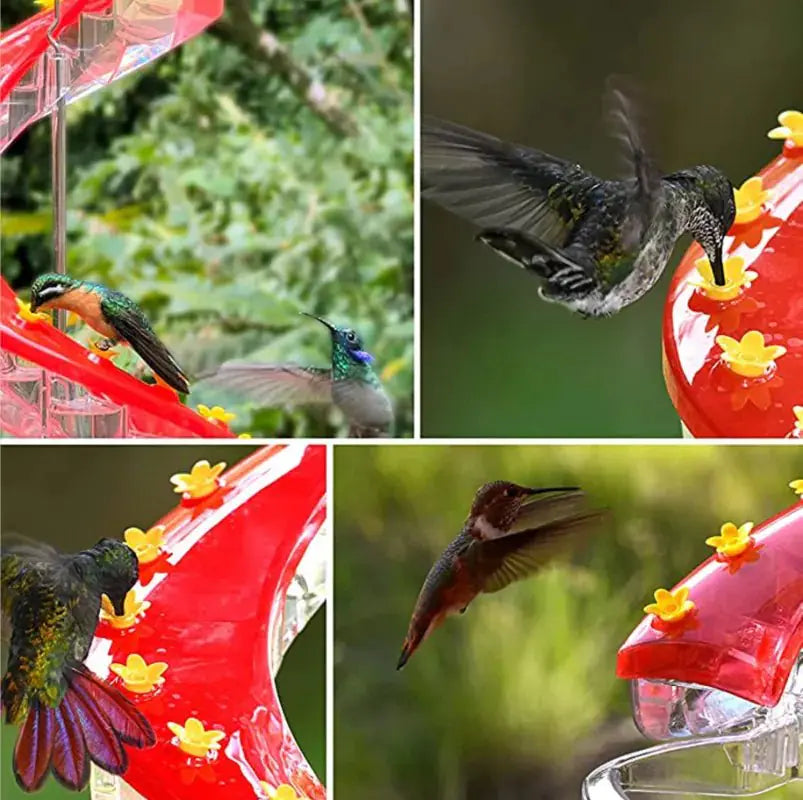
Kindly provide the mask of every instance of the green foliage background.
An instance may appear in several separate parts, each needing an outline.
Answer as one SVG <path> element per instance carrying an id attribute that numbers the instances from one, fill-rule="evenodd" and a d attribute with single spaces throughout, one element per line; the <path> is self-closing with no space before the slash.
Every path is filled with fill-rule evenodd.
<path id="1" fill-rule="evenodd" d="M 711 553 L 704 538 L 716 534 L 724 521 L 759 523 L 796 502 L 787 482 L 803 475 L 803 452 L 794 447 L 626 446 L 435 446 L 337 447 L 335 456 L 335 791 L 349 800 L 532 798 L 576 800 L 583 777 L 595 766 L 646 744 L 631 722 L 628 684 L 614 675 L 616 651 L 642 616 L 641 610 L 658 586 L 672 586 Z M 556 563 L 533 578 L 474 601 L 465 615 L 451 618 L 422 645 L 401 673 L 394 671 L 414 602 L 429 567 L 461 526 L 477 486 L 500 477 L 531 485 L 581 485 L 598 506 L 610 509 L 611 519 L 572 563 Z M 803 784 L 766 795 L 774 800 L 803 799 Z"/>
<path id="2" fill-rule="evenodd" d="M 287 49 L 290 59 L 327 88 L 330 102 L 354 129 L 338 132 L 274 66 L 258 59 L 241 24 L 228 18 L 167 56 L 68 108 L 69 186 L 69 274 L 119 288 L 141 304 L 180 363 L 196 377 L 230 357 L 326 365 L 330 340 L 322 327 L 297 315 L 306 310 L 358 329 L 372 353 L 397 409 L 397 435 L 412 435 L 413 336 L 412 119 L 412 31 L 410 14 L 392 0 L 250 0 L 236 4 L 247 15 L 248 29 L 273 34 Z M 26 131 L 2 158 L 2 273 L 16 289 L 25 289 L 37 274 L 51 270 L 49 124 L 45 119 Z M 256 435 L 329 436 L 344 429 L 340 416 L 330 409 L 257 411 L 241 399 L 225 397 L 227 405 L 239 415 L 233 427 Z M 4 28 L 32 13 L 28 2 L 8 0 L 1 9 Z M 190 403 L 220 404 L 222 397 L 201 387 L 190 396 Z"/>
<path id="3" fill-rule="evenodd" d="M 20 534 L 70 552 L 89 547 L 105 536 L 120 537 L 127 526 L 148 526 L 174 507 L 176 497 L 168 480 L 170 474 L 182 471 L 202 456 L 193 446 L 94 446 L 90 449 L 79 446 L 44 447 L 3 445 L 0 493 L 3 497 L 0 534 Z M 318 776 L 324 781 L 326 773 L 325 698 L 325 657 L 326 639 L 325 610 L 320 609 L 287 652 L 276 680 L 282 706 L 299 745 Z M 76 797 L 89 797 L 89 791 L 78 795 L 61 787 L 51 777 L 37 795 L 26 795 L 17 786 L 10 766 L 17 729 L 3 723 L 0 727 L 0 795 L 5 800 L 22 800 L 31 796 L 45 800 L 69 800 Z M 256 449 L 246 445 L 204 447 L 203 456 L 213 463 L 221 460 L 233 465 Z M 42 504 L 42 486 L 48 486 L 48 509 L 58 512 L 59 525 Z M 102 491 L 110 475 L 116 475 L 116 489 L 112 494 Z"/>

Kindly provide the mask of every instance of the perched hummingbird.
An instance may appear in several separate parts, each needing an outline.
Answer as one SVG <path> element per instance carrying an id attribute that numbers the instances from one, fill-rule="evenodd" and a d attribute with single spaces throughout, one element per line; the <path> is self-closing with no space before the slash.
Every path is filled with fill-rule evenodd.
<path id="1" fill-rule="evenodd" d="M 105 351 L 120 342 L 129 344 L 153 371 L 160 378 L 177 392 L 189 393 L 188 379 L 163 343 L 158 339 L 144 313 L 134 302 L 123 294 L 97 283 L 78 280 L 65 275 L 49 273 L 38 277 L 31 286 L 31 310 L 54 308 L 67 310 L 75 313 L 104 338 L 98 346 Z"/>
<path id="2" fill-rule="evenodd" d="M 238 390 L 261 406 L 294 405 L 333 403 L 343 412 L 350 424 L 349 436 L 361 438 L 383 437 L 389 435 L 393 422 L 393 411 L 391 402 L 372 367 L 373 356 L 364 350 L 361 338 L 354 330 L 336 326 L 324 319 L 304 313 L 329 328 L 332 345 L 331 368 L 308 367 L 291 364 L 261 364 L 237 361 L 224 363 L 207 380 L 216 386 Z"/>
<path id="3" fill-rule="evenodd" d="M 7 670 L 2 679 L 2 701 L 8 723 L 21 725 L 14 752 L 13 766 L 16 780 L 25 791 L 34 791 L 44 783 L 49 767 L 62 785 L 77 790 L 86 786 L 91 761 L 112 774 L 123 774 L 129 762 L 122 743 L 137 747 L 153 746 L 155 738 L 149 722 L 120 692 L 103 682 L 82 663 L 88 653 L 98 621 L 102 594 L 107 594 L 117 614 L 122 614 L 125 596 L 139 577 L 136 554 L 122 542 L 103 538 L 92 548 L 71 556 L 44 548 L 20 547 L 3 553 L 1 563 L 2 610 L 11 627 Z"/>
<path id="4" fill-rule="evenodd" d="M 730 180 L 714 166 L 697 166 L 662 176 L 645 149 L 632 103 L 621 90 L 612 89 L 609 94 L 617 136 L 624 142 L 630 173 L 626 180 L 604 180 L 587 172 L 578 164 L 448 122 L 430 118 L 422 123 L 422 196 L 484 228 L 476 237 L 502 256 L 542 278 L 539 294 L 546 301 L 562 304 L 586 317 L 609 317 L 643 296 L 661 276 L 677 239 L 687 231 L 700 243 L 709 259 L 717 286 L 725 284 L 722 256 L 723 239 L 735 219 L 734 191 Z"/>
<path id="5" fill-rule="evenodd" d="M 464 612 L 471 601 L 480 593 L 493 593 L 536 572 L 577 536 L 584 534 L 600 520 L 602 512 L 587 510 L 585 493 L 575 487 L 529 488 L 505 481 L 495 481 L 484 485 L 477 491 L 469 514 L 460 533 L 448 546 L 429 571 L 416 602 L 397 668 L 401 669 L 422 642 L 450 614 Z"/>

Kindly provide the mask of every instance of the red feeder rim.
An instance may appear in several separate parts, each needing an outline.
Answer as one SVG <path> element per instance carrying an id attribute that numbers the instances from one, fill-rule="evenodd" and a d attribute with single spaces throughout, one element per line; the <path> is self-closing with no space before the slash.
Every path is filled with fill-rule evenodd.
<path id="1" fill-rule="evenodd" d="M 132 436 L 230 438 L 235 435 L 224 426 L 209 421 L 181 403 L 175 392 L 163 386 L 146 384 L 109 361 L 96 355 L 49 323 L 39 321 L 29 322 L 19 316 L 16 296 L 4 279 L 0 278 L 0 350 L 39 366 L 53 374 L 79 384 L 96 397 L 104 398 L 127 410 Z M 2 415 L 0 421 L 5 432 L 17 436 L 28 436 L 24 426 Z M 4 402 L 25 406 L 25 402 L 0 381 Z M 50 421 L 45 435 L 55 437 L 68 436 L 54 421 Z M 28 403 L 27 420 L 41 420 L 41 410 Z"/>
<path id="2" fill-rule="evenodd" d="M 653 615 L 644 618 L 618 652 L 617 676 L 628 679 L 648 679 L 701 685 L 724 691 L 763 706 L 773 706 L 778 703 L 803 645 L 803 505 L 798 504 L 761 524 L 751 533 L 752 543 L 742 554 L 730 559 L 712 555 L 674 588 L 687 587 L 695 609 L 682 619 L 670 624 L 663 624 Z"/>
<path id="3" fill-rule="evenodd" d="M 800 277 L 803 260 L 803 148 L 786 145 L 782 154 L 759 173 L 762 188 L 770 193 L 752 221 L 734 225 L 725 241 L 723 257 L 735 256 L 744 260 L 744 268 L 756 275 L 728 299 L 718 301 L 688 282 L 698 276 L 694 262 L 704 255 L 697 243 L 689 249 L 680 264 L 671 283 L 663 320 L 663 369 L 669 395 L 686 429 L 694 437 L 758 438 L 800 436 L 794 408 L 803 404 L 803 282 Z M 747 378 L 727 365 L 717 338 L 723 335 L 742 344 L 745 333 L 759 331 L 770 351 L 778 345 L 787 351 L 774 362 L 770 360 L 761 374 Z"/>
<path id="4" fill-rule="evenodd" d="M 98 675 L 109 676 L 150 721 L 158 742 L 147 750 L 127 749 L 130 765 L 122 780 L 143 796 L 155 800 L 182 800 L 266 798 L 270 789 L 286 783 L 308 800 L 324 800 L 326 792 L 297 746 L 282 711 L 273 677 L 287 641 L 282 642 L 285 599 L 304 552 L 326 522 L 326 447 L 297 444 L 262 448 L 225 472 L 225 486 L 198 504 L 180 504 L 158 522 L 165 530 L 161 556 L 141 566 L 140 583 L 135 586 L 136 601 L 149 603 L 132 627 L 121 630 L 101 621 L 87 663 Z M 125 665 L 130 655 L 137 654 L 147 663 L 167 662 L 163 683 L 148 693 L 133 693 L 108 669 L 112 663 Z M 221 731 L 220 748 L 206 756 L 192 756 L 180 749 L 168 722 L 183 726 L 190 717 L 200 720 L 206 731 Z"/>

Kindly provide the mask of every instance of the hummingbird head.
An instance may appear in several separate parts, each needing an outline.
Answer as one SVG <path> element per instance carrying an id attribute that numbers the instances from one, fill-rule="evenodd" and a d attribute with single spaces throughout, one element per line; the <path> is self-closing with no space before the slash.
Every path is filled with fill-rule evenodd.
<path id="1" fill-rule="evenodd" d="M 66 275 L 54 273 L 46 273 L 36 278 L 31 287 L 31 310 L 35 311 L 41 308 L 46 308 L 65 294 L 78 286 L 80 282 Z"/>
<path id="2" fill-rule="evenodd" d="M 471 510 L 471 516 L 475 518 L 480 517 L 484 518 L 487 523 L 500 530 L 506 530 L 515 520 L 522 504 L 527 498 L 543 490 L 525 487 L 506 481 L 494 481 L 483 485 L 476 493 Z"/>
<path id="3" fill-rule="evenodd" d="M 370 364 L 374 359 L 372 355 L 364 350 L 361 338 L 357 332 L 349 328 L 343 328 L 336 326 L 324 319 L 312 314 L 302 312 L 304 315 L 315 319 L 329 329 L 333 345 L 336 349 L 340 349 L 346 352 L 352 361 L 358 364 Z"/>
<path id="4" fill-rule="evenodd" d="M 120 615 L 124 614 L 124 603 L 126 595 L 138 580 L 138 560 L 133 550 L 121 541 L 106 538 L 101 540 L 95 546 L 79 555 L 91 563 L 91 572 L 94 577 L 94 582 L 99 592 L 107 595 L 113 606 L 116 614 Z"/>
<path id="5" fill-rule="evenodd" d="M 724 237 L 733 225 L 736 213 L 733 185 L 724 173 L 712 166 L 698 166 L 666 176 L 667 180 L 682 186 L 695 197 L 696 201 L 690 218 L 689 229 L 695 240 L 703 247 L 712 269 L 716 284 L 721 286 L 725 285 L 725 279 L 722 252 Z"/>

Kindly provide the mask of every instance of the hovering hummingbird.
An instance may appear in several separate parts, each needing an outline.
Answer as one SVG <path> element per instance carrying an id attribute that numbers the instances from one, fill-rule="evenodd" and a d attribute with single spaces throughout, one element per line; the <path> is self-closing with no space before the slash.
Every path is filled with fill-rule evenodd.
<path id="1" fill-rule="evenodd" d="M 459 535 L 451 542 L 429 571 L 416 602 L 397 668 L 401 669 L 426 637 L 450 614 L 464 612 L 471 601 L 480 593 L 493 593 L 536 572 L 577 536 L 584 534 L 600 520 L 602 512 L 587 510 L 585 493 L 577 487 L 529 488 L 505 481 L 495 481 L 482 486 L 475 495 L 470 512 Z"/>
<path id="2" fill-rule="evenodd" d="M 105 338 L 97 345 L 105 351 L 120 342 L 129 344 L 153 371 L 160 378 L 178 393 L 189 393 L 188 379 L 166 347 L 157 337 L 144 313 L 134 302 L 123 294 L 97 283 L 79 280 L 60 274 L 48 273 L 38 277 L 31 286 L 31 310 L 54 308 L 72 311 L 82 318 L 88 325 Z"/>
<path id="3" fill-rule="evenodd" d="M 422 122 L 422 196 L 483 227 L 477 238 L 502 256 L 543 279 L 538 294 L 548 302 L 560 303 L 586 317 L 609 317 L 643 296 L 661 276 L 678 238 L 687 231 L 701 244 L 710 262 L 717 286 L 726 284 L 722 259 L 723 239 L 735 219 L 734 189 L 728 178 L 716 168 L 704 164 L 662 176 L 646 151 L 632 101 L 620 90 L 611 87 L 609 99 L 616 136 L 623 141 L 629 166 L 627 180 L 604 180 L 587 172 L 578 164 L 445 121 L 430 119 Z"/>
<path id="4" fill-rule="evenodd" d="M 363 349 L 361 337 L 352 329 L 336 326 L 321 317 L 304 313 L 327 327 L 330 333 L 332 346 L 331 367 L 327 368 L 300 366 L 292 364 L 261 364 L 238 361 L 223 363 L 214 374 L 205 379 L 215 386 L 237 390 L 262 406 L 332 403 L 340 409 L 349 421 L 349 436 L 361 438 L 383 437 L 389 434 L 394 419 L 391 402 L 372 367 L 373 356 Z"/>
<path id="5" fill-rule="evenodd" d="M 48 548 L 18 547 L 3 553 L 1 563 L 2 610 L 11 627 L 7 669 L 1 681 L 2 701 L 8 723 L 21 725 L 14 752 L 13 767 L 17 783 L 27 792 L 40 788 L 50 768 L 58 782 L 76 791 L 86 786 L 91 761 L 112 774 L 123 774 L 129 762 L 122 743 L 137 747 L 153 746 L 156 738 L 148 721 L 123 694 L 102 681 L 82 663 L 88 653 L 98 621 L 102 594 L 107 594 L 117 614 L 122 614 L 125 596 L 139 577 L 136 554 L 124 543 L 104 538 L 92 548 L 71 556 Z"/>

